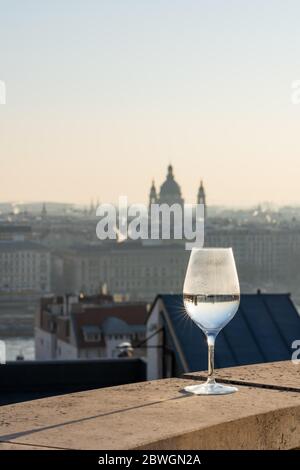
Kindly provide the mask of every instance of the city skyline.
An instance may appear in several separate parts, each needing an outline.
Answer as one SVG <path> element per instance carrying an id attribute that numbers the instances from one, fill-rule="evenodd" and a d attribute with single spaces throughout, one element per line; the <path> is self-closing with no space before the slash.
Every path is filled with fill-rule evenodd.
<path id="1" fill-rule="evenodd" d="M 13 210 L 18 209 L 22 212 L 22 206 L 29 211 L 35 207 L 36 211 L 38 206 L 46 216 L 48 207 L 69 207 L 80 208 L 92 214 L 100 204 L 112 204 L 118 206 L 122 198 L 126 198 L 128 204 L 166 204 L 170 205 L 178 203 L 181 205 L 189 204 L 202 203 L 207 207 L 207 195 L 205 183 L 201 177 L 197 191 L 195 191 L 193 200 L 186 200 L 180 184 L 177 180 L 173 165 L 169 164 L 166 170 L 165 178 L 158 182 L 152 179 L 145 197 L 140 201 L 130 201 L 125 194 L 119 196 L 117 201 L 110 201 L 102 200 L 99 196 L 90 198 L 86 203 L 79 203 L 75 201 L 71 202 L 61 201 L 46 200 L 26 201 L 0 201 L 0 214 L 1 212 L 1 207 L 11 205 Z M 277 204 L 272 201 L 258 201 L 257 203 L 251 204 L 237 204 L 233 205 L 227 204 L 209 204 L 210 208 L 220 209 L 245 210 L 262 209 L 275 210 L 287 207 L 292 207 L 296 209 L 300 207 L 300 203 L 296 204 Z M 171 187 L 168 185 L 172 182 Z"/>
<path id="2" fill-rule="evenodd" d="M 300 114 L 300 106 L 291 103 L 291 85 L 300 75 L 296 60 L 300 44 L 298 25 L 300 6 L 296 1 L 290 1 L 288 9 L 282 9 L 282 2 L 254 1 L 249 5 L 233 0 L 226 2 L 167 1 L 162 4 L 128 1 L 102 2 L 73 0 L 71 9 L 67 0 L 42 5 L 36 0 L 6 2 L 0 0 L 2 23 L 0 34 L 0 79 L 6 84 L 6 105 L 0 105 L 0 147 L 2 178 L 0 201 L 46 201 L 89 204 L 91 196 L 114 202 L 124 193 L 131 202 L 145 201 L 152 178 L 159 184 L 163 180 L 165 168 L 171 161 L 187 202 L 193 202 L 201 178 L 205 182 L 209 205 L 252 206 L 264 201 L 271 201 L 279 205 L 299 204 L 298 133 Z"/>

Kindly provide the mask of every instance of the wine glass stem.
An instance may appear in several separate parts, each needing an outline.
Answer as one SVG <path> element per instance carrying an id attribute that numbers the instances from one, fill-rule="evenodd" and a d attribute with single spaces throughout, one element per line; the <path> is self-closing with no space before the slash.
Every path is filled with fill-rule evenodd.
<path id="1" fill-rule="evenodd" d="M 215 340 L 215 336 L 213 335 L 207 335 L 208 349 L 208 377 L 207 382 L 210 383 L 215 383 L 214 372 L 214 354 Z"/>

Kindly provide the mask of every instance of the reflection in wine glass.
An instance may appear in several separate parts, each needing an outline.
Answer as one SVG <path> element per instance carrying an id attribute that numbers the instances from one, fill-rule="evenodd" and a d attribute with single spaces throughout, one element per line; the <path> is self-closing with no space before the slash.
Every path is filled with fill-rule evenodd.
<path id="1" fill-rule="evenodd" d="M 189 316 L 194 322 L 206 334 L 208 345 L 208 379 L 204 384 L 198 385 L 186 386 L 185 390 L 192 393 L 201 395 L 216 394 L 227 394 L 237 391 L 236 387 L 222 385 L 215 382 L 214 373 L 214 346 L 216 337 L 221 330 L 234 316 L 238 310 L 240 299 L 240 291 L 238 278 L 233 253 L 231 248 L 193 248 L 191 253 L 184 284 L 183 293 L 184 306 Z"/>

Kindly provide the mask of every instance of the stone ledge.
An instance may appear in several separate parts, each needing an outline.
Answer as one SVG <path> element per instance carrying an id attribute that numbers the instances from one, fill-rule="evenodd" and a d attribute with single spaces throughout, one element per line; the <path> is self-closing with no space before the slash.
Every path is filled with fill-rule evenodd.
<path id="1" fill-rule="evenodd" d="M 0 449 L 34 448 L 59 449 L 195 449 L 294 449 L 300 446 L 300 394 L 294 391 L 276 390 L 252 386 L 240 385 L 238 393 L 225 396 L 197 396 L 186 394 L 181 389 L 192 380 L 182 379 L 167 379 L 82 392 L 30 401 L 1 407 L 0 428 Z M 270 364 L 260 365 L 262 374 L 265 366 L 267 375 Z M 283 374 L 287 363 L 279 363 Z"/>
<path id="2" fill-rule="evenodd" d="M 41 447 L 33 445 L 27 444 L 27 445 L 11 443 L 9 442 L 3 442 L 5 443 L 0 443 L 0 451 L 3 450 L 61 450 L 51 447 Z"/>
<path id="3" fill-rule="evenodd" d="M 227 383 L 246 385 L 271 389 L 280 390 L 300 392 L 300 363 L 297 365 L 292 363 L 292 361 L 281 361 L 277 362 L 258 364 L 220 369 L 216 371 L 216 375 L 217 379 Z M 183 376 L 188 379 L 201 380 L 206 380 L 207 372 L 203 371 L 201 372 L 187 373 Z"/>

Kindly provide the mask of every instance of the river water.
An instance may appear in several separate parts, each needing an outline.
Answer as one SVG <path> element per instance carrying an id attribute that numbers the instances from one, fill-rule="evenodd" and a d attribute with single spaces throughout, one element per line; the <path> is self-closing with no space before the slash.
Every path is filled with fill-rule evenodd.
<path id="1" fill-rule="evenodd" d="M 18 355 L 22 355 L 25 360 L 34 360 L 35 356 L 34 351 L 34 318 L 37 305 L 32 303 L 28 304 L 28 303 L 21 305 L 0 303 L 0 340 L 5 343 L 6 357 L 6 361 L 14 361 Z"/>
<path id="2" fill-rule="evenodd" d="M 6 361 L 12 361 L 16 360 L 16 357 L 21 354 L 24 358 L 24 360 L 35 360 L 34 342 L 34 338 L 14 337 L 2 338 L 4 340 L 6 348 Z"/>

